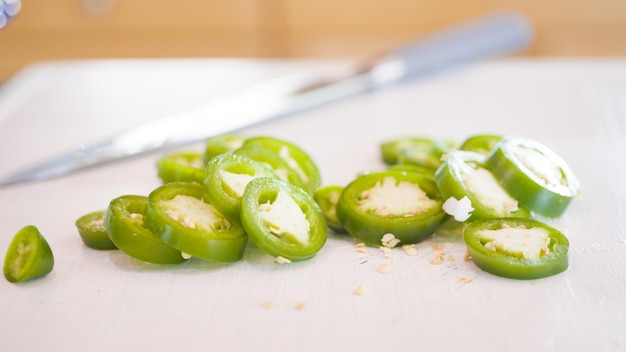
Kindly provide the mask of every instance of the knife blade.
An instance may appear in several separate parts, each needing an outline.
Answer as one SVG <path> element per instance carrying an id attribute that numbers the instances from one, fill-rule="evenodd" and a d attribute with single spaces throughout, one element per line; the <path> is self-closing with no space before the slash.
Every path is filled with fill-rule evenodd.
<path id="1" fill-rule="evenodd" d="M 244 90 L 233 96 L 187 111 L 153 120 L 142 124 L 95 144 L 75 150 L 14 173 L 0 180 L 0 187 L 22 182 L 42 180 L 144 154 L 197 142 L 213 136 L 234 131 L 273 119 L 294 114 L 362 93 L 383 88 L 388 85 L 423 77 L 442 69 L 488 57 L 514 53 L 526 49 L 532 41 L 532 25 L 523 15 L 512 12 L 502 12 L 476 19 L 421 38 L 364 63 L 358 63 L 354 72 L 348 76 L 328 81 L 304 76 L 275 79 Z M 207 117 L 220 116 L 213 119 L 207 124 Z"/>

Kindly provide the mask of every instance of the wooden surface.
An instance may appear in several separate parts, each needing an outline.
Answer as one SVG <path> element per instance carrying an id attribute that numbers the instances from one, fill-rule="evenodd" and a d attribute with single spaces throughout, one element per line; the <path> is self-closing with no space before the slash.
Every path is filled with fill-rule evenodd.
<path id="1" fill-rule="evenodd" d="M 151 265 L 134 260 L 119 251 L 95 251 L 83 246 L 73 222 L 85 213 L 106 207 L 112 198 L 125 194 L 145 195 L 160 184 L 155 165 L 158 155 L 149 155 L 57 179 L 0 189 L 0 254 L 5 252 L 12 235 L 27 224 L 37 225 L 48 240 L 56 257 L 53 273 L 41 279 L 18 285 L 0 279 L 0 349 L 4 351 L 317 351 L 563 351 L 574 352 L 626 350 L 626 298 L 626 164 L 621 162 L 626 145 L 626 60 L 514 60 L 476 64 L 446 74 L 352 98 L 303 114 L 244 129 L 244 135 L 271 135 L 293 141 L 309 153 L 319 166 L 324 184 L 346 184 L 362 172 L 383 169 L 378 147 L 382 141 L 408 135 L 462 139 L 473 133 L 514 134 L 539 140 L 564 157 L 579 178 L 583 189 L 562 217 L 548 222 L 566 233 L 570 241 L 570 268 L 557 276 L 531 281 L 504 279 L 485 273 L 464 258 L 466 250 L 459 236 L 436 235 L 417 245 L 418 255 L 413 257 L 396 248 L 392 260 L 375 247 L 360 254 L 349 237 L 334 234 L 316 257 L 300 263 L 280 266 L 255 246 L 249 246 L 242 261 L 227 265 L 193 259 L 181 265 Z M 101 138 L 141 121 L 188 108 L 274 75 L 336 67 L 334 63 L 228 60 L 49 62 L 29 69 L 7 84 L 0 97 L 0 174 L 5 174 L 54 154 Z M 451 259 L 436 264 L 434 244 L 442 246 Z M 378 266 L 390 263 L 390 273 L 378 273 Z M 207 116 L 207 124 L 222 116 Z M 363 285 L 363 296 L 353 293 Z M 200 144 L 188 148 L 201 151 Z"/>
<path id="2" fill-rule="evenodd" d="M 559 1 L 523 0 L 478 0 L 474 1 L 456 0 L 431 1 L 391 0 L 356 1 L 276 0 L 269 1 L 253 0 L 189 0 L 174 2 L 166 0 L 58 0 L 24 0 L 22 10 L 8 26 L 0 31 L 0 82 L 28 64 L 44 60 L 92 58 L 147 57 L 305 57 L 354 58 L 371 54 L 467 19 L 504 9 L 518 11 L 528 16 L 536 27 L 536 41 L 526 55 L 543 57 L 584 56 L 626 56 L 626 2 L 619 0 L 581 0 Z"/>

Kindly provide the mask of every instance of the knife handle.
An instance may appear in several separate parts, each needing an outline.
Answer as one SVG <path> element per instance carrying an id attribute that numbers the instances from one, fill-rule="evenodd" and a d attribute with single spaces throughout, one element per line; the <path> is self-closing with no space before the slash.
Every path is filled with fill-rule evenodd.
<path id="1" fill-rule="evenodd" d="M 452 65 L 498 55 L 510 54 L 524 50 L 530 45 L 533 36 L 531 23 L 523 16 L 514 12 L 502 12 L 480 18 L 416 40 L 393 50 L 375 65 L 372 71 L 376 73 L 377 78 L 384 81 L 409 79 L 419 75 L 424 75 L 436 70 Z"/>

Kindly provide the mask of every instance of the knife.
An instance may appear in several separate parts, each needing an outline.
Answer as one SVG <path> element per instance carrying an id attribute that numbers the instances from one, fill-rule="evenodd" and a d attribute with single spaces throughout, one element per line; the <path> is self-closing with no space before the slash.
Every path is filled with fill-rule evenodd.
<path id="1" fill-rule="evenodd" d="M 358 94 L 383 88 L 388 85 L 419 78 L 445 68 L 487 57 L 514 53 L 525 49 L 530 45 L 532 37 L 532 25 L 523 15 L 513 12 L 501 12 L 470 21 L 424 37 L 357 66 L 354 73 L 346 77 L 328 81 L 302 76 L 272 80 L 246 89 L 230 97 L 187 111 L 153 120 L 122 132 L 108 139 L 53 158 L 0 179 L 0 187 L 22 182 L 42 180 L 131 157 L 197 142 L 216 135 L 231 132 L 276 118 L 291 115 Z"/>

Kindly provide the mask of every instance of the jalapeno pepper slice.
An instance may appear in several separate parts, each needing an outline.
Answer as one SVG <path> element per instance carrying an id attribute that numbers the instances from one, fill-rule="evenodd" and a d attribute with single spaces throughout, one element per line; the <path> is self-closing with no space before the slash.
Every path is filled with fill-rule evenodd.
<path id="1" fill-rule="evenodd" d="M 389 165 L 400 164 L 409 164 L 418 165 L 432 169 L 436 169 L 441 163 L 442 156 L 455 148 L 456 142 L 445 140 L 436 140 L 428 138 L 414 137 L 405 137 L 391 140 L 384 142 L 380 145 L 380 151 L 384 162 Z"/>
<path id="2" fill-rule="evenodd" d="M 244 228 L 250 237 L 257 246 L 275 258 L 281 257 L 291 261 L 299 261 L 307 259 L 315 255 L 323 246 L 326 242 L 328 231 L 326 222 L 321 210 L 310 194 L 298 187 L 277 178 L 256 178 L 247 185 L 242 201 L 241 217 Z"/>
<path id="3" fill-rule="evenodd" d="M 558 217 L 563 213 L 572 200 L 579 192 L 579 182 L 563 159 L 546 146 L 534 140 L 515 137 L 505 137 L 496 147 L 489 157 L 487 161 L 493 172 L 499 180 L 502 186 L 524 206 L 536 213 L 548 217 Z"/>
<path id="4" fill-rule="evenodd" d="M 204 183 L 206 200 L 213 206 L 223 215 L 234 221 L 239 221 L 240 214 L 241 200 L 246 186 L 252 179 L 260 177 L 278 177 L 269 167 L 255 160 L 233 153 L 225 153 L 212 158 L 207 165 L 206 172 L 206 179 Z"/>
<path id="5" fill-rule="evenodd" d="M 244 143 L 244 146 L 259 146 L 270 150 L 278 154 L 281 158 L 287 162 L 288 166 L 296 172 L 305 186 L 304 189 L 311 194 L 321 185 L 321 176 L 316 164 L 310 156 L 302 149 L 297 145 L 281 139 L 270 137 L 255 137 L 247 139 Z"/>
<path id="6" fill-rule="evenodd" d="M 546 224 L 535 220 L 522 218 L 506 218 L 504 219 L 485 219 L 475 221 L 467 225 L 463 232 L 463 239 L 474 263 L 481 269 L 494 275 L 516 279 L 536 279 L 551 276 L 565 271 L 568 267 L 568 255 L 569 243 L 567 238 L 562 233 Z"/>
<path id="7" fill-rule="evenodd" d="M 343 226 L 337 216 L 336 207 L 344 187 L 337 185 L 328 185 L 318 188 L 313 194 L 314 199 L 324 214 L 328 227 L 336 232 L 342 233 L 346 232 Z"/>
<path id="8" fill-rule="evenodd" d="M 173 248 L 158 237 L 150 230 L 146 227 L 144 215 L 148 202 L 147 197 L 136 195 L 123 195 L 112 200 L 108 206 L 104 222 L 104 226 L 112 242 L 122 251 L 132 257 L 147 262 L 157 264 L 172 264 L 184 262 L 186 259 L 181 255 L 180 251 Z"/>
<path id="9" fill-rule="evenodd" d="M 222 135 L 215 136 L 208 138 L 205 142 L 205 151 L 203 157 L 205 164 L 213 157 L 236 149 L 242 146 L 246 138 L 244 136 L 236 134 L 224 134 Z"/>
<path id="10" fill-rule="evenodd" d="M 447 203 L 444 203 L 444 209 L 459 221 L 471 221 L 483 218 L 520 217 L 530 217 L 529 211 L 519 205 L 517 200 L 506 192 L 492 173 L 486 166 L 486 157 L 479 153 L 467 151 L 454 151 L 449 153 L 447 159 L 436 172 L 436 181 L 439 191 Z M 467 200 L 472 203 L 468 210 L 460 214 L 454 209 L 448 207 L 452 199 L 459 201 Z"/>
<path id="11" fill-rule="evenodd" d="M 157 162 L 158 175 L 163 183 L 176 182 L 194 182 L 203 183 L 205 176 L 205 165 L 202 154 L 193 152 L 188 152 L 176 151 L 168 154 L 160 158 Z"/>
<path id="12" fill-rule="evenodd" d="M 241 225 L 226 218 L 211 204 L 204 199 L 204 188 L 198 183 L 170 183 L 154 189 L 148 196 L 148 203 L 145 213 L 147 226 L 160 238 L 169 245 L 184 253 L 207 261 L 228 262 L 233 262 L 242 259 L 247 241 L 247 237 Z"/>
<path id="13" fill-rule="evenodd" d="M 355 238 L 369 245 L 380 246 L 383 236 L 388 233 L 392 233 L 402 244 L 411 244 L 419 242 L 433 233 L 446 214 L 441 209 L 442 203 L 440 195 L 432 178 L 417 173 L 396 171 L 390 171 L 376 172 L 358 177 L 345 187 L 337 205 L 337 216 L 346 230 Z"/>
<path id="14" fill-rule="evenodd" d="M 470 151 L 476 152 L 484 155 L 488 155 L 494 148 L 498 142 L 502 139 L 502 135 L 492 134 L 480 134 L 478 135 L 473 135 L 467 138 L 461 145 L 459 149 L 461 150 Z"/>
<path id="15" fill-rule="evenodd" d="M 82 240 L 85 245 L 90 248 L 100 250 L 106 250 L 117 249 L 117 248 L 108 235 L 104 226 L 104 221 L 106 214 L 106 210 L 101 210 L 86 214 L 77 219 L 75 225 Z"/>
<path id="16" fill-rule="evenodd" d="M 294 169 L 290 167 L 287 162 L 276 153 L 268 149 L 262 147 L 251 145 L 246 145 L 233 151 L 234 154 L 244 156 L 259 162 L 271 168 L 278 177 L 301 188 L 306 188 L 307 186 Z"/>
<path id="17" fill-rule="evenodd" d="M 37 227 L 30 225 L 24 227 L 15 234 L 7 250 L 4 261 L 3 272 L 5 277 L 8 281 L 13 283 L 26 281 L 49 274 L 53 270 L 54 264 L 54 257 L 50 246 Z"/>

